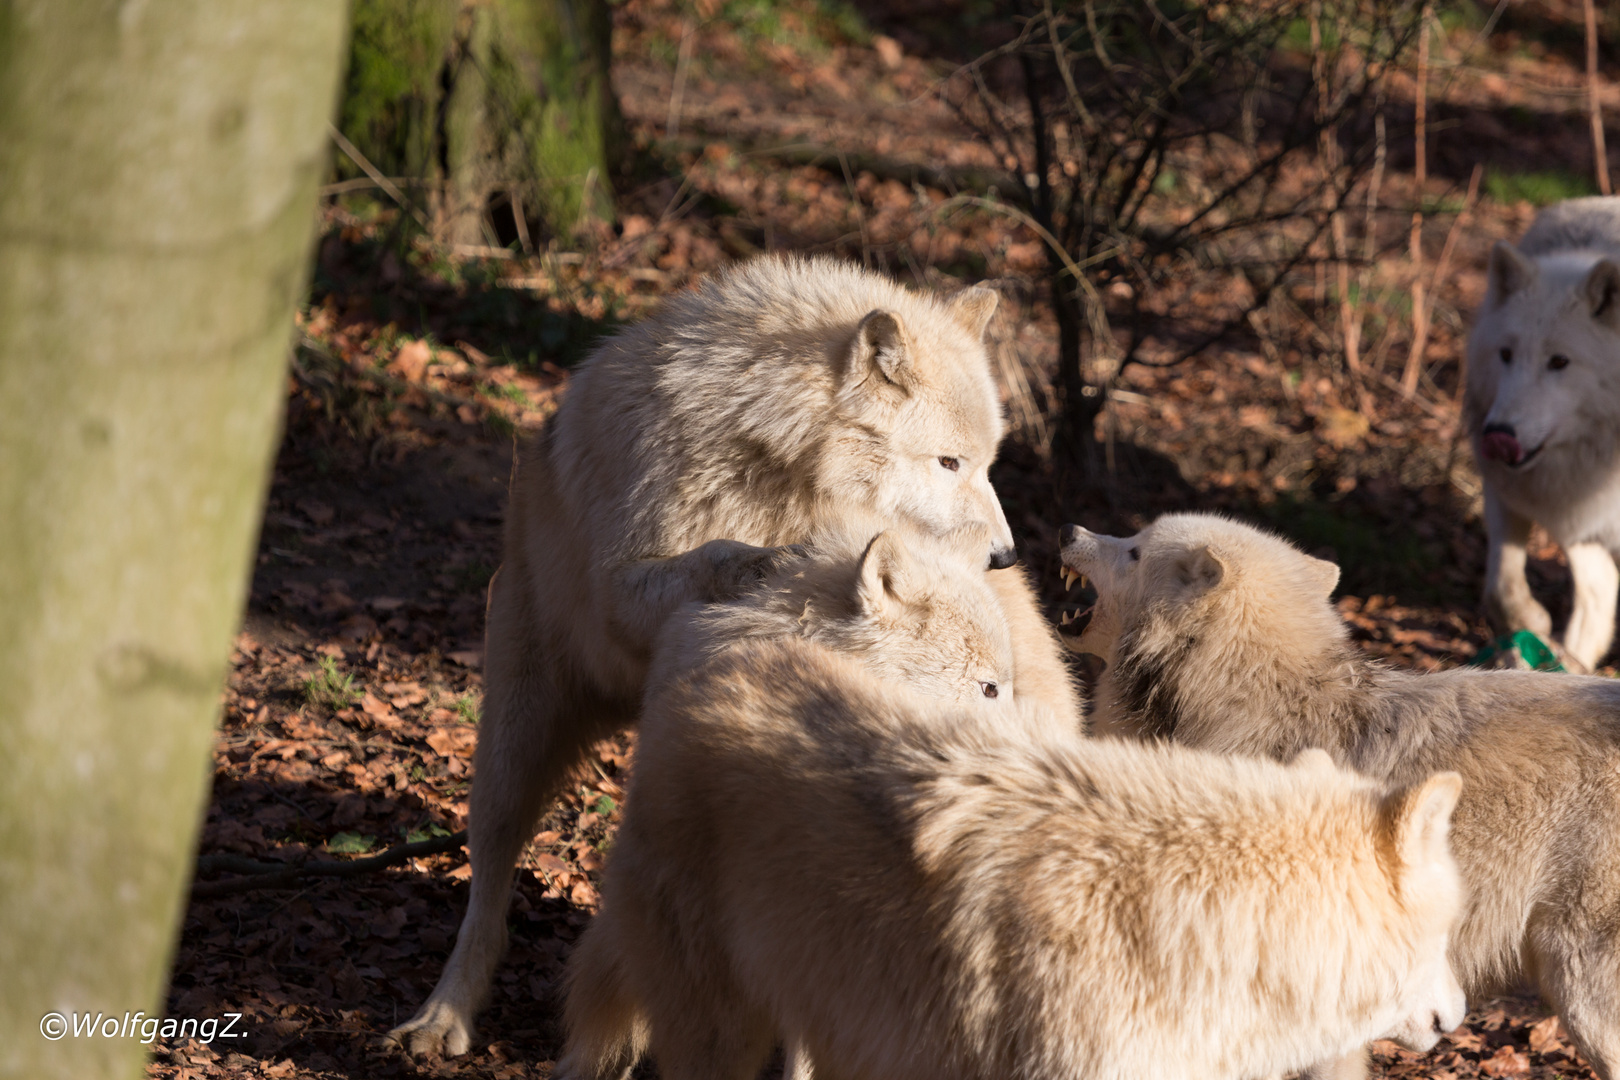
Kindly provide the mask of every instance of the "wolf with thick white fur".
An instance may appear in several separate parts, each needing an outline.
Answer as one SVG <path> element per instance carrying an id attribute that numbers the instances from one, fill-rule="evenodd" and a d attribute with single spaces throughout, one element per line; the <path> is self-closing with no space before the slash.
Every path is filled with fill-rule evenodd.
<path id="1" fill-rule="evenodd" d="M 1180 742 L 1211 751 L 1288 758 L 1308 747 L 1325 748 L 1339 763 L 1394 783 L 1409 783 L 1438 769 L 1455 770 L 1465 780 L 1451 839 L 1470 898 L 1450 947 L 1453 966 L 1470 994 L 1484 994 L 1525 976 L 1535 979 L 1600 1077 L 1613 1078 L 1620 1063 L 1620 685 L 1612 680 L 1558 674 L 1461 670 L 1418 675 L 1385 667 L 1357 651 L 1330 600 L 1339 569 L 1261 530 L 1211 514 L 1167 515 L 1129 539 L 1100 536 L 1071 524 L 1061 534 L 1064 574 L 1088 578 L 1098 593 L 1096 605 L 1068 626 L 1074 648 L 1106 661 L 1093 702 L 1096 731 Z M 1357 1075 L 1362 1064 L 1358 1057 L 1337 1064 L 1334 1075 Z"/>
<path id="2" fill-rule="evenodd" d="M 667 615 L 685 603 L 729 597 L 753 585 L 779 555 L 768 548 L 805 541 L 823 523 L 853 507 L 937 534 L 977 522 L 988 530 L 987 561 L 1002 568 L 1014 560 L 1012 537 L 986 474 L 1004 428 L 981 334 L 997 302 L 990 289 L 970 289 L 947 298 L 909 291 L 882 276 L 840 262 L 765 259 L 747 263 L 668 301 L 656 314 L 603 343 L 575 374 L 559 412 L 541 439 L 522 453 L 512 486 L 502 567 L 492 582 L 486 636 L 485 696 L 470 801 L 471 892 L 456 946 L 430 999 L 393 1037 L 414 1053 L 463 1053 L 503 947 L 512 868 L 547 803 L 589 743 L 635 721 L 654 639 Z M 1020 572 L 998 569 L 986 578 L 1004 601 L 1024 689 L 1049 695 L 1058 714 L 1075 715 L 1079 705 L 1055 643 Z"/>
<path id="3" fill-rule="evenodd" d="M 1487 294 L 1468 343 L 1466 417 L 1484 486 L 1488 552 L 1484 598 L 1491 617 L 1504 630 L 1528 629 L 1550 636 L 1551 617 L 1531 593 L 1525 573 L 1527 540 L 1533 523 L 1540 523 L 1568 555 L 1576 596 L 1563 639 L 1565 661 L 1583 672 L 1593 670 L 1612 644 L 1620 578 L 1615 559 L 1620 550 L 1620 271 L 1620 196 L 1574 199 L 1543 210 L 1516 246 L 1500 241 L 1490 253 Z"/>
<path id="4" fill-rule="evenodd" d="M 807 546 L 786 555 L 767 581 L 732 602 L 692 606 L 671 618 L 654 658 L 647 684 L 653 697 L 687 671 L 704 668 L 744 642 L 756 645 L 795 639 L 851 659 L 872 679 L 906 687 L 920 698 L 980 711 L 986 721 L 1051 739 L 1074 735 L 1079 718 L 1050 711 L 1038 694 L 1028 701 L 1015 680 L 1016 659 L 1002 604 L 980 568 L 989 533 L 981 526 L 965 526 L 939 539 L 907 530 L 874 531 L 876 518 L 855 513 L 824 526 Z M 611 1060 L 628 1069 L 645 1042 L 643 1023 L 615 997 L 620 965 L 605 953 L 595 961 L 579 961 L 569 1003 L 577 1037 L 570 1060 L 599 1062 L 589 1066 L 564 1066 L 562 1073 L 600 1074 Z M 809 1062 L 801 1047 L 792 1046 L 787 1076 L 809 1080 Z"/>
<path id="5" fill-rule="evenodd" d="M 1235 1080 L 1298 1067 L 1385 1034 L 1423 1050 L 1462 1018 L 1464 1001 L 1444 956 L 1462 894 L 1445 836 L 1460 780 L 1452 773 L 1389 790 L 1308 753 L 1291 766 L 1062 734 L 1044 738 L 973 699 L 982 672 L 960 670 L 962 705 L 921 697 L 905 684 L 877 679 L 858 659 L 794 635 L 766 641 L 745 637 L 651 683 L 625 819 L 608 864 L 603 907 L 570 960 L 569 1043 L 556 1075 L 567 1080 L 621 1080 L 646 1049 L 666 1080 L 752 1080 L 779 1039 L 801 1048 L 822 1080 L 946 1080 L 982 1077 Z"/>

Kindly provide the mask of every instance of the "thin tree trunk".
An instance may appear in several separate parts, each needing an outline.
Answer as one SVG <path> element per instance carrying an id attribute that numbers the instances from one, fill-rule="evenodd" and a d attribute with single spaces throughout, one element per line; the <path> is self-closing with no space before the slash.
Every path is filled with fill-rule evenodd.
<path id="1" fill-rule="evenodd" d="M 144 6 L 12 0 L 0 4 L 0 397 L 9 409 L 0 431 L 0 762 L 0 1077 L 76 1080 L 141 1076 L 147 1049 L 137 1037 L 61 1037 L 46 1014 L 159 1015 L 210 774 L 211 743 L 231 641 L 239 624 L 283 396 L 291 313 L 304 284 L 317 187 L 328 164 L 327 134 L 344 52 L 345 5 L 319 0 L 177 0 Z"/>
<path id="2" fill-rule="evenodd" d="M 1584 0 L 1589 108 L 1596 177 L 1600 193 L 1604 195 L 1612 195 L 1612 189 L 1607 158 L 1601 108 L 1598 63 L 1599 47 L 1595 0 Z"/>
<path id="3" fill-rule="evenodd" d="M 1423 272 L 1422 235 L 1423 213 L 1422 209 L 1426 179 L 1426 90 L 1428 78 L 1431 5 L 1425 4 L 1421 15 L 1415 95 L 1414 140 L 1415 157 L 1414 172 L 1415 208 L 1411 224 L 1409 251 L 1413 269 L 1412 301 L 1413 319 L 1413 335 L 1408 357 L 1401 379 L 1401 391 L 1408 399 L 1416 392 L 1429 331 Z"/>

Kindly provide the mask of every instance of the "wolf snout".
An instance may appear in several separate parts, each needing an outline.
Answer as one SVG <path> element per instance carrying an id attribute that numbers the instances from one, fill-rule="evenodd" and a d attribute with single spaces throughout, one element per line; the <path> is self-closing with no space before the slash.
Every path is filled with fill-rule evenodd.
<path id="1" fill-rule="evenodd" d="M 1018 553 L 1016 547 L 1010 546 L 992 550 L 989 559 L 989 568 L 998 570 L 1012 567 L 1018 561 Z"/>
<path id="2" fill-rule="evenodd" d="M 1083 531 L 1079 526 L 1072 524 L 1064 524 L 1060 531 L 1060 545 L 1065 547 L 1069 545 L 1079 537 Z"/>
<path id="3" fill-rule="evenodd" d="M 1487 459 L 1501 461 L 1510 465 L 1517 465 L 1524 459 L 1523 449 L 1517 438 L 1515 430 L 1511 425 L 1503 423 L 1492 423 L 1485 426 L 1482 436 L 1482 452 Z"/>

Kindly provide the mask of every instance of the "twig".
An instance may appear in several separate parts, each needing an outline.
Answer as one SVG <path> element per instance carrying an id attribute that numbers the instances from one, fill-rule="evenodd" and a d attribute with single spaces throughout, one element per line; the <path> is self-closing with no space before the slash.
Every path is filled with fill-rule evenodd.
<path id="1" fill-rule="evenodd" d="M 402 191 L 367 159 L 330 121 L 328 125 L 329 133 L 340 150 L 347 156 L 399 205 L 409 213 L 426 230 L 432 231 L 426 218 L 404 195 Z"/>
<path id="2" fill-rule="evenodd" d="M 871 254 L 864 211 L 846 155 L 840 150 L 837 155 L 846 183 L 851 205 L 856 217 L 861 239 L 863 265 L 870 268 L 872 264 Z"/>
<path id="3" fill-rule="evenodd" d="M 1584 0 L 1588 94 L 1590 118 L 1597 183 L 1601 194 L 1606 196 L 1612 194 L 1607 158 L 1600 101 L 1600 84 L 1598 70 L 1598 39 L 1595 0 Z"/>
<path id="4" fill-rule="evenodd" d="M 1422 243 L 1423 201 L 1426 177 L 1426 90 L 1429 55 L 1429 22 L 1432 12 L 1431 5 L 1425 3 L 1421 14 L 1415 97 L 1414 130 L 1415 163 L 1414 168 L 1414 189 L 1416 193 L 1416 204 L 1412 218 L 1409 247 L 1413 270 L 1412 294 L 1414 318 L 1413 337 L 1400 385 L 1403 397 L 1410 399 L 1415 393 L 1429 331 L 1427 310 L 1422 272 L 1423 266 Z"/>
<path id="5" fill-rule="evenodd" d="M 379 186 L 376 180 L 366 176 L 335 182 L 318 188 L 318 193 L 322 198 L 375 188 Z M 408 177 L 396 177 L 391 180 L 396 184 L 414 185 L 422 183 L 420 179 Z"/>
<path id="6" fill-rule="evenodd" d="M 204 898 L 227 895 L 259 889 L 293 886 L 306 879 L 318 877 L 351 877 L 374 872 L 418 857 L 455 851 L 467 841 L 467 831 L 463 830 L 452 835 L 398 845 L 376 855 L 349 861 L 311 861 L 308 856 L 293 863 L 268 863 L 238 855 L 203 855 L 197 859 L 197 874 L 227 872 L 243 876 L 218 880 L 193 882 L 192 897 Z"/>
<path id="7" fill-rule="evenodd" d="M 512 212 L 521 250 L 526 254 L 531 254 L 534 250 L 522 204 L 520 190 L 514 186 L 509 193 Z"/>
<path id="8" fill-rule="evenodd" d="M 670 100 L 668 107 L 666 123 L 666 136 L 671 139 L 675 138 L 679 130 L 684 91 L 691 58 L 694 29 L 690 18 L 682 19 L 682 33 Z"/>

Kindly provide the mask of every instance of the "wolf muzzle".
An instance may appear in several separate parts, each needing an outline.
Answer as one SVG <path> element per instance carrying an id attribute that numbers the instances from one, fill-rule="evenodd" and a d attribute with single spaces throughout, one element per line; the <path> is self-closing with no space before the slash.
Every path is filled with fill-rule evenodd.
<path id="1" fill-rule="evenodd" d="M 992 550 L 989 559 L 989 568 L 998 570 L 1011 567 L 1019 560 L 1016 547 L 1010 547 Z"/>

